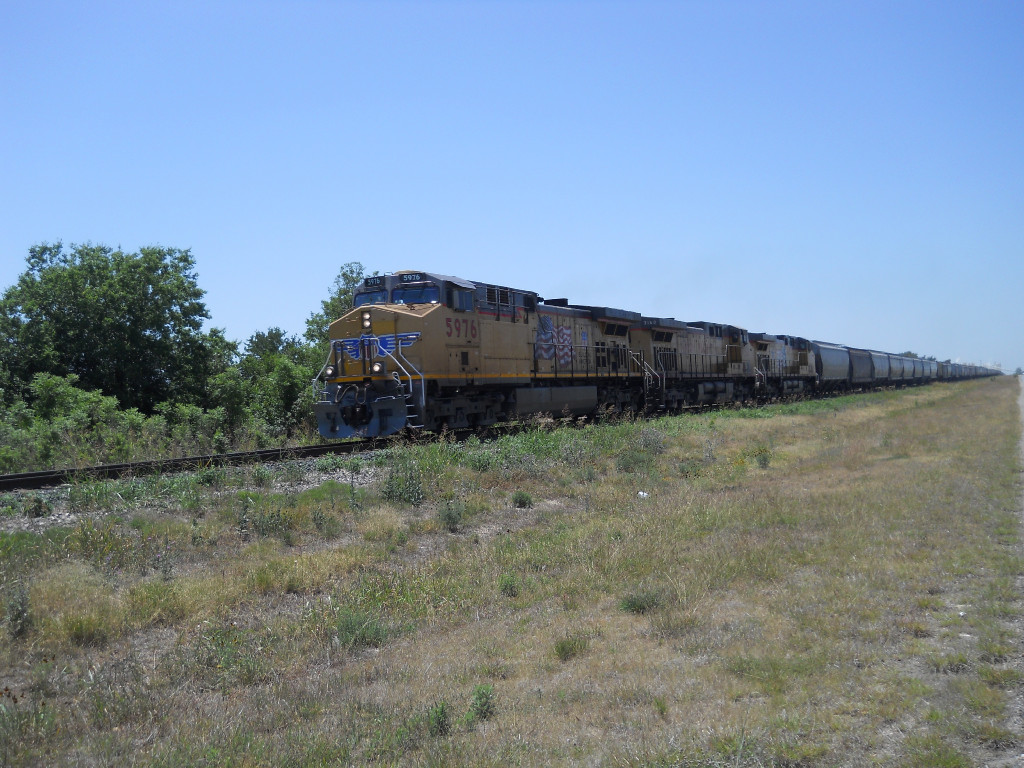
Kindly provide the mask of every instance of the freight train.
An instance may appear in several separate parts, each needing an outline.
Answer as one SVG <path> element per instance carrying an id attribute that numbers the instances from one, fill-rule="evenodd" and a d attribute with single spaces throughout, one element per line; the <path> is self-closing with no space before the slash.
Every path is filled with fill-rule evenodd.
<path id="1" fill-rule="evenodd" d="M 1000 371 L 980 366 L 945 363 L 822 342 L 796 336 L 756 333 L 724 323 L 679 321 L 611 307 L 570 304 L 567 299 L 542 299 L 538 293 L 427 272 L 404 271 L 365 278 L 354 294 L 354 308 L 330 325 L 330 354 L 315 382 L 319 394 L 315 409 L 320 434 L 328 438 L 388 436 L 407 428 L 434 431 L 480 427 L 538 413 L 579 416 L 621 412 L 671 412 L 702 405 L 771 401 L 775 399 L 993 375 Z"/>

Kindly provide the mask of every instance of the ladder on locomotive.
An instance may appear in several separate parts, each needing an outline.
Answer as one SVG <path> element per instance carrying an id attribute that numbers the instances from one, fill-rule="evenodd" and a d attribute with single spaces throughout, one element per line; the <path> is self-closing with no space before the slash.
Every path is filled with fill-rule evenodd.
<path id="1" fill-rule="evenodd" d="M 422 429 L 425 425 L 414 423 L 414 417 L 417 416 L 413 383 L 410 376 L 406 382 L 401 380 L 398 372 L 394 372 L 393 376 L 396 382 L 403 390 L 406 409 L 406 414 L 405 427 L 412 429 Z"/>

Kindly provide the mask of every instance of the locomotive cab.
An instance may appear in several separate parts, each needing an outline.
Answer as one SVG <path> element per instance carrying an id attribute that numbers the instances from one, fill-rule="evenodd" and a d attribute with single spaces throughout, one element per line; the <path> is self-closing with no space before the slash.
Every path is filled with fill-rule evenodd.
<path id="1" fill-rule="evenodd" d="M 472 311 L 475 286 L 467 281 L 448 276 L 410 271 L 367 277 L 354 293 L 352 310 L 331 324 L 329 331 L 330 349 L 327 361 L 318 378 L 324 382 L 315 409 L 320 433 L 325 437 L 378 436 L 395 433 L 408 425 L 415 425 L 422 416 L 426 390 L 424 339 L 431 337 L 431 329 L 445 322 L 437 318 L 440 313 Z"/>
<path id="2" fill-rule="evenodd" d="M 526 352 L 539 299 L 535 293 L 464 280 L 454 276 L 403 270 L 394 274 L 368 276 L 354 293 L 352 310 L 331 324 L 329 357 L 317 380 L 323 383 L 315 410 L 321 435 L 331 438 L 386 436 L 407 427 L 434 430 L 492 424 L 505 414 L 509 398 L 498 385 L 509 385 L 524 377 L 528 382 L 531 368 Z"/>

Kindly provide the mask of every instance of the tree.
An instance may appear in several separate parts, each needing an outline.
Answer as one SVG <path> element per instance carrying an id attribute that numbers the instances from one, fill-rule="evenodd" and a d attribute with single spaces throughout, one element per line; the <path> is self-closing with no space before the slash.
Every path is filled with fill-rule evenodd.
<path id="1" fill-rule="evenodd" d="M 272 327 L 265 331 L 257 331 L 245 342 L 243 362 L 251 365 L 251 361 L 258 361 L 265 360 L 281 354 L 294 362 L 300 362 L 307 354 L 306 345 L 296 335 L 288 336 L 280 327 Z"/>
<path id="2" fill-rule="evenodd" d="M 297 336 L 288 336 L 280 327 L 272 327 L 267 330 L 254 333 L 244 345 L 244 353 L 237 367 L 241 380 L 245 382 L 247 395 L 246 409 L 275 433 L 290 435 L 311 411 L 311 382 L 316 372 L 321 352 L 304 343 Z M 225 393 L 226 376 L 217 380 L 221 390 Z"/>
<path id="3" fill-rule="evenodd" d="M 341 267 L 332 287 L 332 291 L 329 297 L 321 303 L 321 311 L 312 313 L 306 322 L 307 327 L 304 336 L 307 341 L 319 349 L 325 348 L 329 341 L 328 336 L 329 324 L 352 308 L 355 290 L 360 286 L 364 278 L 364 266 L 359 262 L 348 262 Z"/>
<path id="4" fill-rule="evenodd" d="M 1020 376 L 1024 375 L 1024 369 L 1018 366 L 1015 371 L 1015 375 Z"/>
<path id="5" fill-rule="evenodd" d="M 123 408 L 136 407 L 150 414 L 162 400 L 201 401 L 210 372 L 220 369 L 233 353 L 221 332 L 202 333 L 202 323 L 209 315 L 202 299 L 204 293 L 197 284 L 194 260 L 189 250 L 155 247 L 143 248 L 136 254 L 101 246 L 73 245 L 67 250 L 60 242 L 30 247 L 26 270 L 0 299 L 0 366 L 24 389 L 36 373 L 78 377 L 79 387 L 116 397 Z"/>

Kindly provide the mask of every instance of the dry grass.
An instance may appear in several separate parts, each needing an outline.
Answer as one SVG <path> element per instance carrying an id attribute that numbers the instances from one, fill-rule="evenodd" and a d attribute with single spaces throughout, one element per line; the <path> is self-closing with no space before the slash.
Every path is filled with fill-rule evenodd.
<path id="1" fill-rule="evenodd" d="M 1019 755 L 1024 734 L 1015 703 L 1024 693 L 1021 642 L 1018 384 L 1006 378 L 780 407 L 554 431 L 543 428 L 489 444 L 406 446 L 374 459 L 378 485 L 362 490 L 343 484 L 288 490 L 261 476 L 259 487 L 191 489 L 187 509 L 116 506 L 122 520 L 98 543 L 81 532 L 4 544 L 4 595 L 27 583 L 30 620 L 0 653 L 3 682 L 20 701 L 0 700 L 1 764 L 78 763 L 301 765 L 333 764 L 726 766 L 797 765 L 974 765 Z M 123 551 L 149 538 L 161 544 L 142 559 Z"/>

